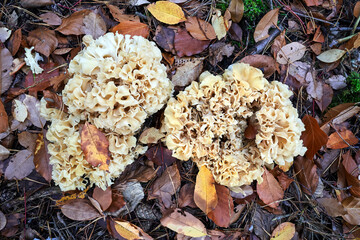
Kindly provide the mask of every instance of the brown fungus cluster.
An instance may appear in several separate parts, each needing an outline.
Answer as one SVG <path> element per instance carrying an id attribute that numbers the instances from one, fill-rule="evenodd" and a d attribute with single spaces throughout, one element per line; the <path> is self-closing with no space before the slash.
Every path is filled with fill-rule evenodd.
<path id="1" fill-rule="evenodd" d="M 277 81 L 269 83 L 263 76 L 261 70 L 242 63 L 236 63 L 229 67 L 224 74 L 215 76 L 207 72 L 202 73 L 198 82 L 193 82 L 175 97 L 170 99 L 165 110 L 162 131 L 166 133 L 165 141 L 168 148 L 173 150 L 173 156 L 181 160 L 187 160 L 192 159 L 199 167 L 204 165 L 211 170 L 216 181 L 220 184 L 234 188 L 252 183 L 254 179 L 262 182 L 263 165 L 275 163 L 282 165 L 293 162 L 293 156 L 302 155 L 307 151 L 299 137 L 304 129 L 304 125 L 299 118 L 296 110 L 289 99 L 292 93 L 287 86 Z M 254 139 L 245 138 L 244 133 L 249 125 L 258 130 Z"/>
<path id="2" fill-rule="evenodd" d="M 160 63 L 162 57 L 161 52 L 154 43 L 142 37 L 108 33 L 95 40 L 90 36 L 84 36 L 83 41 L 85 47 L 71 62 L 69 66 L 69 72 L 71 76 L 62 93 L 64 102 L 68 109 L 68 114 L 56 109 L 46 108 L 46 100 L 42 99 L 41 112 L 46 119 L 52 121 L 46 136 L 49 141 L 48 150 L 50 154 L 50 162 L 53 166 L 53 179 L 63 191 L 75 189 L 83 189 L 87 184 L 86 179 L 103 189 L 112 184 L 113 179 L 119 176 L 126 166 L 134 161 L 137 156 L 144 153 L 147 148 L 138 144 L 134 135 L 140 128 L 146 118 L 162 108 L 171 95 L 173 87 L 167 76 L 165 66 Z M 80 127 L 86 120 L 94 125 L 104 133 L 109 141 L 109 150 L 111 159 L 108 172 L 103 170 L 88 163 L 81 148 L 81 140 Z"/>

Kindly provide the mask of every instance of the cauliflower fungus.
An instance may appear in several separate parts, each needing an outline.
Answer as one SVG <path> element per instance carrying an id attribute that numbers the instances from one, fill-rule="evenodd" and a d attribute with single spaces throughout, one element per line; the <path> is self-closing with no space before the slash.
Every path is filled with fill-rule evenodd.
<path id="1" fill-rule="evenodd" d="M 292 93 L 287 86 L 277 81 L 269 83 L 264 77 L 260 70 L 243 63 L 236 63 L 229 67 L 224 74 L 215 76 L 206 71 L 199 76 L 199 82 L 193 82 L 175 97 L 170 99 L 165 110 L 162 131 L 167 133 L 165 141 L 168 148 L 173 150 L 173 156 L 181 160 L 187 160 L 191 158 L 199 167 L 204 165 L 210 170 L 218 183 L 233 188 L 250 184 L 254 180 L 262 181 L 263 166 L 274 162 L 280 165 L 293 162 L 293 156 L 302 155 L 307 151 L 300 139 L 301 133 L 304 129 L 304 125 L 299 118 L 296 110 L 289 99 Z M 249 123 L 257 128 L 256 139 L 248 139 L 244 137 L 244 133 Z"/>
<path id="2" fill-rule="evenodd" d="M 83 189 L 87 183 L 85 179 L 103 189 L 112 184 L 112 179 L 118 177 L 125 167 L 146 151 L 146 147 L 137 144 L 137 140 L 134 135 L 144 122 L 147 117 L 162 108 L 171 95 L 173 87 L 166 74 L 165 66 L 160 63 L 162 57 L 160 51 L 153 43 L 142 37 L 108 33 L 95 40 L 88 35 L 83 38 L 85 47 L 71 62 L 69 66 L 69 72 L 71 76 L 62 93 L 64 103 L 68 108 L 68 113 L 52 108 L 47 108 L 45 99 L 41 100 L 41 115 L 52 122 L 46 136 L 49 141 L 48 148 L 50 156 L 50 162 L 53 166 L 53 179 L 63 191 L 77 189 Z M 87 162 L 81 147 L 81 135 L 79 130 L 86 120 L 94 125 L 104 133 L 109 141 L 110 162 L 108 171 L 101 170 Z"/>

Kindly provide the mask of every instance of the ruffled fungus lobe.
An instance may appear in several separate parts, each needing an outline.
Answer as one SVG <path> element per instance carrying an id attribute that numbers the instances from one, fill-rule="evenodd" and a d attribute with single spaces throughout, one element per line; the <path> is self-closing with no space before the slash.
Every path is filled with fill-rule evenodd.
<path id="1" fill-rule="evenodd" d="M 173 156 L 181 160 L 187 160 L 191 158 L 199 167 L 205 165 L 212 171 L 215 180 L 219 183 L 233 188 L 249 184 L 254 180 L 262 181 L 263 166 L 274 162 L 280 165 L 293 162 L 293 156 L 302 155 L 307 151 L 300 139 L 301 133 L 305 128 L 298 116 L 297 110 L 293 107 L 289 97 L 293 94 L 286 85 L 276 81 L 269 83 L 263 76 L 262 71 L 243 63 L 236 63 L 229 67 L 223 75 L 214 76 L 208 72 L 202 73 L 198 82 L 193 82 L 183 91 L 178 94 L 176 98 L 171 98 L 165 110 L 165 117 L 163 122 L 162 131 L 166 132 L 166 146 L 173 151 Z M 249 123 L 256 127 L 257 131 L 255 139 L 245 139 L 244 133 Z"/>
<path id="2" fill-rule="evenodd" d="M 160 63 L 162 57 L 159 49 L 151 42 L 141 37 L 109 33 L 95 40 L 90 36 L 85 36 L 83 40 L 86 47 L 71 61 L 69 68 L 71 76 L 62 93 L 64 102 L 68 108 L 68 113 L 52 108 L 47 108 L 45 99 L 41 100 L 41 115 L 52 122 L 46 136 L 49 141 L 48 150 L 50 157 L 50 162 L 53 166 L 53 179 L 63 191 L 77 189 L 84 189 L 87 184 L 86 180 L 104 189 L 111 184 L 113 179 L 119 176 L 126 166 L 131 163 L 141 154 L 145 153 L 147 147 L 137 144 L 137 140 L 134 135 L 144 122 L 147 117 L 162 108 L 171 95 L 173 87 L 166 74 L 165 66 Z M 85 160 L 85 156 L 81 148 L 80 126 L 88 121 L 104 133 L 109 141 L 110 162 L 107 171 L 102 170 L 97 166 L 93 166 Z"/>

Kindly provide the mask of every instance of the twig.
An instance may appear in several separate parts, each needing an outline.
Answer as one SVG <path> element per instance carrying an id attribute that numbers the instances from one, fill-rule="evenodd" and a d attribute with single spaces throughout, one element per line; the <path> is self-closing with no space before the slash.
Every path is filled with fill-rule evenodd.
<path id="1" fill-rule="evenodd" d="M 258 54 L 262 52 L 268 44 L 272 41 L 282 32 L 283 28 L 281 25 L 280 27 L 275 29 L 272 31 L 271 32 L 269 37 L 257 43 L 252 51 L 250 51 L 251 53 L 251 55 Z"/>
<path id="2" fill-rule="evenodd" d="M 310 18 L 320 22 L 328 23 L 329 24 L 334 25 L 333 23 L 325 20 L 314 17 L 311 17 L 305 14 L 300 13 L 295 11 L 292 11 L 295 13 L 300 16 L 307 18 Z"/>

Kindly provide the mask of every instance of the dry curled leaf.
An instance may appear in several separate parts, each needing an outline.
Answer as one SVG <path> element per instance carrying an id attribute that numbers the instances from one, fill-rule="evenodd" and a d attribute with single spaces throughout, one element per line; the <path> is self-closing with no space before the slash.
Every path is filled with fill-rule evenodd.
<path id="1" fill-rule="evenodd" d="M 86 199 L 76 199 L 68 202 L 61 207 L 61 210 L 64 215 L 69 218 L 73 220 L 79 221 L 83 221 L 92 220 L 96 218 L 101 217 L 101 215 L 96 208 L 92 205 L 90 201 Z"/>
<path id="2" fill-rule="evenodd" d="M 158 20 L 161 22 L 172 25 L 174 24 L 178 24 L 180 22 L 186 21 L 185 15 L 180 6 L 174 3 L 167 1 L 158 1 L 156 2 L 151 4 L 147 6 L 147 8 L 152 15 Z"/>
<path id="3" fill-rule="evenodd" d="M 279 200 L 283 199 L 284 195 L 284 191 L 281 187 L 279 183 L 271 173 L 265 168 L 264 171 L 262 178 L 263 178 L 263 182 L 261 184 L 257 183 L 257 192 L 259 196 L 259 197 L 264 203 L 273 208 L 277 208 L 279 205 Z"/>
<path id="4" fill-rule="evenodd" d="M 86 122 L 83 127 L 81 131 L 81 148 L 84 153 L 86 160 L 93 166 L 103 170 L 108 170 L 108 166 L 110 162 L 109 147 L 109 142 L 104 133 L 97 129 L 96 126 L 90 124 Z"/>
<path id="5" fill-rule="evenodd" d="M 132 21 L 124 21 L 115 26 L 111 29 L 111 32 L 117 32 L 124 35 L 139 36 L 146 38 L 149 36 L 149 29 L 148 25 L 140 22 Z"/>
<path id="6" fill-rule="evenodd" d="M 232 217 L 234 213 L 234 207 L 233 200 L 230 194 L 230 190 L 227 187 L 217 184 L 214 186 L 216 187 L 216 191 L 218 198 L 218 203 L 213 211 L 209 212 L 207 215 L 210 219 L 214 221 L 215 224 L 221 227 L 225 227 L 225 228 L 229 227 Z"/>
<path id="7" fill-rule="evenodd" d="M 255 29 L 254 36 L 255 43 L 265 39 L 269 37 L 269 36 L 268 32 L 270 28 L 277 25 L 279 10 L 278 8 L 270 11 L 261 19 Z"/>
<path id="8" fill-rule="evenodd" d="M 215 181 L 211 172 L 206 166 L 202 166 L 200 169 L 196 178 L 196 182 L 194 196 L 194 200 L 196 204 L 203 212 L 207 214 L 215 209 L 215 208 L 218 203 L 218 198 L 215 186 Z"/>
<path id="9" fill-rule="evenodd" d="M 218 39 L 219 40 L 225 37 L 228 29 L 227 23 L 225 19 L 221 14 L 221 12 L 219 9 L 215 9 L 211 20 L 214 30 Z"/>
<path id="10" fill-rule="evenodd" d="M 298 156 L 294 162 L 294 166 L 297 178 L 301 184 L 301 189 L 307 194 L 312 195 L 316 191 L 319 181 L 319 177 L 316 170 L 317 168 L 313 161 L 313 160 Z"/>
<path id="11" fill-rule="evenodd" d="M 186 29 L 190 34 L 193 38 L 195 38 L 199 40 L 211 40 L 216 38 L 216 34 L 212 25 L 209 23 L 199 18 L 195 17 L 189 17 L 185 23 Z"/>
<path id="12" fill-rule="evenodd" d="M 277 55 L 277 62 L 281 64 L 287 64 L 292 63 L 296 61 L 301 59 L 304 55 L 306 50 L 306 47 L 302 44 L 297 42 L 293 42 L 286 45 L 281 48 Z"/>
<path id="13" fill-rule="evenodd" d="M 332 133 L 329 137 L 327 144 L 327 148 L 335 149 L 339 149 L 349 147 L 349 146 L 357 144 L 359 141 L 357 138 L 350 130 L 346 129 L 345 130 Z"/>

